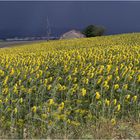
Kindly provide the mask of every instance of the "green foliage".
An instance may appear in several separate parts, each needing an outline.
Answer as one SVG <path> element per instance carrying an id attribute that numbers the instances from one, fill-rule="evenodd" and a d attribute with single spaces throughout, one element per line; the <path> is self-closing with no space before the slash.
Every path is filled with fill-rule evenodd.
<path id="1" fill-rule="evenodd" d="M 105 30 L 105 28 L 100 26 L 92 25 L 87 26 L 85 29 L 84 29 L 82 33 L 87 37 L 89 37 L 102 36 L 104 34 Z"/>
<path id="2" fill-rule="evenodd" d="M 128 122 L 139 124 L 140 120 L 140 54 L 140 34 L 125 34 L 123 35 L 98 37 L 94 38 L 88 38 L 68 40 L 63 40 L 44 42 L 33 44 L 24 45 L 19 47 L 4 48 L 0 50 L 0 131 L 0 139 L 6 138 L 17 139 L 21 138 L 26 139 L 37 138 L 41 139 L 46 138 L 95 138 L 97 139 L 102 138 L 138 138 L 140 137 L 140 126 L 138 125 L 133 129 L 129 129 L 134 126 L 127 126 Z M 115 135 L 118 131 L 121 135 L 118 137 Z M 119 124 L 121 120 L 127 124 Z"/>

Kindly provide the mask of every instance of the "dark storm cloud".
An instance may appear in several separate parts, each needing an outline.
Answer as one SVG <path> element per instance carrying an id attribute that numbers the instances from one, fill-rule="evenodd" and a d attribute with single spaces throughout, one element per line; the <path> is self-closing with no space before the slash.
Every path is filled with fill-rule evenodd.
<path id="1" fill-rule="evenodd" d="M 57 35 L 67 30 L 72 28 L 81 29 L 90 24 L 94 24 L 101 25 L 105 26 L 108 34 L 116 33 L 133 32 L 140 31 L 140 2 L 136 1 L 126 2 L 113 1 L 112 2 L 106 1 L 94 2 L 96 1 L 90 2 L 76 2 L 72 1 L 66 2 L 46 2 L 32 1 L 28 2 L 24 1 L 19 2 L 15 1 L 12 2 L 9 1 L 5 2 L 0 2 L 0 37 L 26 36 L 41 35 L 45 35 L 46 20 L 48 16 L 52 29 L 53 35 Z"/>

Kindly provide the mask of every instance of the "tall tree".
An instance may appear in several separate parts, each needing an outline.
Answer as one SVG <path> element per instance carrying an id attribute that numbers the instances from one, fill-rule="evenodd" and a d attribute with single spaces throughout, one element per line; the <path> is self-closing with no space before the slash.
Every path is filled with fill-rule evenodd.
<path id="1" fill-rule="evenodd" d="M 105 28 L 101 26 L 91 25 L 87 26 L 82 32 L 86 37 L 90 37 L 101 36 L 104 34 L 105 30 Z"/>

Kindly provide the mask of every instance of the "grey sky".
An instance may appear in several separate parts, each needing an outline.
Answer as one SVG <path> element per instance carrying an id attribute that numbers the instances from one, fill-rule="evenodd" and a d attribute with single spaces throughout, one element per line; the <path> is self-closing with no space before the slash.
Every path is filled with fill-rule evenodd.
<path id="1" fill-rule="evenodd" d="M 25 36 L 31 36 L 36 35 L 40 36 L 45 35 L 46 19 L 48 16 L 52 29 L 53 35 L 59 35 L 64 32 L 70 29 L 76 28 L 77 29 L 82 29 L 86 26 L 90 24 L 95 24 L 105 26 L 108 34 L 122 33 L 129 32 L 140 32 L 140 2 L 136 1 L 122 1 L 124 2 L 118 1 L 88 1 L 90 2 L 82 1 L 64 1 L 46 2 L 44 1 L 40 2 L 40 1 L 36 2 L 30 1 L 31 2 L 23 1 L 22 2 L 16 1 L 11 2 L 9 1 L 6 2 L 0 2 L 0 38 L 4 37 Z"/>

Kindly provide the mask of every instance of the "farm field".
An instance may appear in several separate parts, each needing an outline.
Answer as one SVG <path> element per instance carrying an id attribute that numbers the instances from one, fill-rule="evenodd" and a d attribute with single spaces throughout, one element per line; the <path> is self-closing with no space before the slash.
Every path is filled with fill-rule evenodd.
<path id="1" fill-rule="evenodd" d="M 45 42 L 33 44 L 23 45 L 19 47 L 5 48 L 0 48 L 0 130 L 0 139 L 5 138 L 76 138 L 94 138 L 98 139 L 103 138 L 140 138 L 140 57 L 140 33 L 131 33 L 133 34 L 128 34 L 90 38 L 67 40 L 61 40 Z"/>

